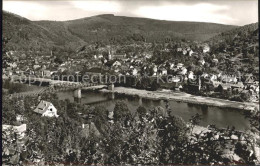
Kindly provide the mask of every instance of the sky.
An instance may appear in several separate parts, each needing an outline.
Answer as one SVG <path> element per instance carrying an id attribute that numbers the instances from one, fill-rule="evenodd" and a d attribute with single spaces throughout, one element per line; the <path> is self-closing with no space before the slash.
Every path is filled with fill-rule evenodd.
<path id="1" fill-rule="evenodd" d="M 240 26 L 252 23 L 258 22 L 258 0 L 170 0 L 120 0 L 82 0 L 78 1 L 62 0 L 51 1 L 35 0 L 29 0 L 25 1 L 21 0 L 17 1 L 3 0 L 3 10 L 11 12 L 27 18 L 34 21 L 37 20 L 50 20 L 61 21 L 77 19 L 102 14 L 113 14 L 118 16 L 142 17 L 163 20 L 180 21 L 210 22 L 233 25 L 240 25 Z"/>

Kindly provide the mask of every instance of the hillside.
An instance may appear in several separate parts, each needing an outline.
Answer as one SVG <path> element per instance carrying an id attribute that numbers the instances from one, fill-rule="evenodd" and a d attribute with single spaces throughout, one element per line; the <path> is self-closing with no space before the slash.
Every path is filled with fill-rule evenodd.
<path id="1" fill-rule="evenodd" d="M 40 50 L 53 47 L 54 46 L 58 47 L 62 47 L 66 44 L 73 42 L 73 46 L 74 45 L 80 44 L 80 39 L 66 31 L 62 22 L 56 22 L 54 23 L 57 28 L 52 28 L 49 26 L 42 26 L 36 22 L 31 21 L 25 18 L 9 13 L 3 11 L 3 37 L 9 40 L 7 47 L 8 47 L 14 50 Z"/>
<path id="2" fill-rule="evenodd" d="M 25 18 L 3 11 L 3 36 L 11 39 L 8 45 L 16 49 L 26 49 L 49 48 L 54 46 L 61 47 L 70 47 L 74 49 L 83 44 L 99 41 L 106 43 L 123 43 L 137 41 L 161 41 L 167 38 L 173 40 L 177 40 L 182 39 L 204 41 L 218 34 L 235 28 L 237 26 L 226 25 L 211 23 L 189 22 L 166 21 L 143 18 L 139 18 L 119 16 L 115 16 L 110 14 L 94 16 L 75 20 L 65 21 L 31 21 Z"/>
<path id="3" fill-rule="evenodd" d="M 217 52 L 233 51 L 234 53 L 236 52 L 240 53 L 244 50 L 248 49 L 248 50 L 254 46 L 254 47 L 258 48 L 259 31 L 258 24 L 259 23 L 252 23 L 254 24 L 250 24 L 240 27 L 224 32 L 211 38 L 207 41 Z M 254 53 L 257 53 L 255 50 Z M 252 52 L 253 53 L 254 52 L 250 51 L 248 52 Z M 235 49 L 236 51 L 234 52 Z"/>
<path id="4" fill-rule="evenodd" d="M 253 35 L 257 36 L 258 32 L 258 23 L 254 23 L 243 26 L 235 28 L 228 31 L 223 32 L 213 37 L 208 40 L 210 42 L 214 42 L 216 43 L 225 41 L 227 42 L 231 42 L 235 39 L 243 39 L 247 40 L 245 39 L 250 36 L 247 35 Z"/>
<path id="5" fill-rule="evenodd" d="M 254 74 L 255 77 L 259 79 L 259 32 L 258 23 L 254 23 L 237 28 L 226 32 L 216 36 L 212 38 L 207 41 L 211 47 L 211 52 L 219 58 L 223 56 L 229 60 L 228 67 L 225 71 L 233 72 L 238 71 L 243 74 L 243 73 L 247 73 Z"/>
<path id="6" fill-rule="evenodd" d="M 97 16 L 75 20 L 66 22 L 70 31 L 72 33 L 85 39 L 94 38 L 98 38 L 99 40 L 106 39 L 114 39 L 112 38 L 121 39 L 130 39 L 135 34 L 140 34 L 148 41 L 158 40 L 162 40 L 166 38 L 175 39 L 201 40 L 204 40 L 217 34 L 233 28 L 233 26 L 208 23 L 186 22 L 165 21 L 142 18 L 137 18 L 120 16 L 108 15 L 100 15 Z"/>

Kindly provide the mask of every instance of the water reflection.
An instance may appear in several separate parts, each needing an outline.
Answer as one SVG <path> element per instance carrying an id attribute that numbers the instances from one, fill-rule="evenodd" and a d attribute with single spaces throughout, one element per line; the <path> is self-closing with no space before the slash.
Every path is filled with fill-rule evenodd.
<path id="1" fill-rule="evenodd" d="M 243 111 L 234 109 L 228 109 L 224 108 L 212 107 L 206 105 L 190 104 L 182 102 L 169 101 L 169 106 L 172 111 L 171 114 L 176 115 L 182 117 L 186 122 L 193 116 L 197 113 L 203 116 L 200 125 L 205 126 L 210 124 L 214 124 L 219 127 L 223 127 L 232 126 L 240 130 L 247 130 L 249 127 L 249 122 L 244 118 Z M 114 93 L 104 93 L 89 91 L 82 92 L 82 97 L 80 101 L 81 104 L 102 105 L 109 110 L 113 110 L 116 102 L 119 100 L 125 101 L 129 109 L 133 112 L 140 106 L 143 106 L 148 109 L 158 106 L 165 108 L 165 104 L 164 100 L 154 100 L 143 98 L 136 96 L 132 96 Z M 74 102 L 73 95 L 73 91 L 68 91 L 64 92 L 59 92 L 58 95 L 59 99 L 62 100 L 68 99 L 72 102 Z"/>

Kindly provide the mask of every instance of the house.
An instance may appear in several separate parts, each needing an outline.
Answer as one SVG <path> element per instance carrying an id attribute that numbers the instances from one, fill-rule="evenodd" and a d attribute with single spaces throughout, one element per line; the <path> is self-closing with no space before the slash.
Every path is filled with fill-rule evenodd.
<path id="1" fill-rule="evenodd" d="M 194 73 L 191 71 L 189 71 L 188 75 L 188 79 L 194 79 Z"/>
<path id="2" fill-rule="evenodd" d="M 238 81 L 236 77 L 235 76 L 231 76 L 223 75 L 221 78 L 222 82 L 225 83 L 237 83 Z"/>
<path id="3" fill-rule="evenodd" d="M 149 59 L 152 58 L 152 54 L 145 54 L 145 58 Z"/>
<path id="4" fill-rule="evenodd" d="M 172 89 L 173 88 L 174 90 L 178 90 L 182 89 L 182 83 L 180 82 L 173 82 L 172 86 L 173 85 Z"/>
<path id="5" fill-rule="evenodd" d="M 112 55 L 112 59 L 125 59 L 126 58 L 126 54 L 124 53 L 122 54 L 114 54 Z"/>
<path id="6" fill-rule="evenodd" d="M 211 83 L 214 87 L 215 88 L 216 88 L 222 83 L 218 81 L 213 81 L 215 80 L 211 81 Z"/>
<path id="7" fill-rule="evenodd" d="M 189 84 L 187 86 L 188 91 L 191 93 L 198 93 L 199 92 L 201 88 L 201 83 L 199 78 L 196 82 L 189 82 Z"/>
<path id="8" fill-rule="evenodd" d="M 167 75 L 167 70 L 164 68 L 160 69 L 159 68 L 160 75 Z"/>
<path id="9" fill-rule="evenodd" d="M 189 52 L 189 56 L 192 56 L 193 52 L 194 53 L 191 49 Z"/>
<path id="10" fill-rule="evenodd" d="M 174 63 L 169 63 L 169 64 L 171 71 L 174 67 Z"/>
<path id="11" fill-rule="evenodd" d="M 138 70 L 135 68 L 133 68 L 132 71 L 132 75 L 136 76 L 138 74 Z"/>
<path id="12" fill-rule="evenodd" d="M 235 84 L 231 84 L 231 88 L 233 89 L 236 88 L 243 89 L 244 88 L 244 84 L 240 81 Z"/>
<path id="13" fill-rule="evenodd" d="M 103 56 L 104 55 L 100 54 L 98 56 L 99 59 L 103 58 Z"/>
<path id="14" fill-rule="evenodd" d="M 19 126 L 7 125 L 2 125 L 2 131 L 9 131 L 11 130 L 18 135 L 18 139 L 22 139 L 25 135 L 26 129 L 27 129 L 27 125 L 25 124 L 23 124 Z M 8 132 L 5 134 L 9 135 L 13 133 Z"/>
<path id="15" fill-rule="evenodd" d="M 179 46 L 177 49 L 177 52 L 181 52 L 182 50 L 181 46 L 180 48 Z"/>
<path id="16" fill-rule="evenodd" d="M 16 121 L 18 122 L 22 122 L 27 119 L 22 115 L 16 115 Z"/>
<path id="17" fill-rule="evenodd" d="M 231 85 L 229 84 L 223 83 L 225 84 L 222 83 L 218 85 L 220 86 L 217 87 L 217 91 L 221 92 L 226 91 L 231 88 Z"/>
<path id="18" fill-rule="evenodd" d="M 107 62 L 106 63 L 105 65 L 109 67 L 120 66 L 121 66 L 121 63 L 119 61 L 115 60 L 111 60 Z"/>
<path id="19" fill-rule="evenodd" d="M 183 55 L 185 55 L 189 52 L 187 50 L 183 50 L 182 54 L 183 52 Z"/>
<path id="20" fill-rule="evenodd" d="M 43 70 L 43 76 L 50 77 L 51 77 L 51 73 L 52 74 L 50 70 Z"/>
<path id="21" fill-rule="evenodd" d="M 8 77 L 9 75 L 9 77 L 13 75 L 13 71 L 11 70 L 7 70 L 6 73 Z"/>
<path id="22" fill-rule="evenodd" d="M 156 65 L 153 67 L 153 73 L 154 71 L 153 75 L 156 76 L 157 74 L 158 69 Z"/>
<path id="23" fill-rule="evenodd" d="M 185 64 L 179 63 L 176 65 L 177 69 L 178 69 L 182 68 L 184 65 Z"/>
<path id="24" fill-rule="evenodd" d="M 58 72 L 59 71 L 54 69 L 50 71 L 50 74 L 51 76 L 58 73 Z"/>
<path id="25" fill-rule="evenodd" d="M 214 58 L 212 61 L 213 63 L 218 64 L 218 59 Z"/>
<path id="26" fill-rule="evenodd" d="M 8 79 L 8 75 L 7 77 L 6 74 L 3 74 L 2 77 L 3 80 Z"/>
<path id="27" fill-rule="evenodd" d="M 177 74 L 181 75 L 185 75 L 187 73 L 187 69 L 184 67 L 182 67 L 178 72 Z"/>
<path id="28" fill-rule="evenodd" d="M 161 71 L 162 71 L 162 75 L 167 75 L 167 71 L 164 67 Z"/>
<path id="29" fill-rule="evenodd" d="M 201 59 L 197 62 L 201 65 L 204 65 L 205 64 L 205 60 L 203 59 Z"/>
<path id="30" fill-rule="evenodd" d="M 15 62 L 11 63 L 7 63 L 10 67 L 15 68 L 17 68 L 17 63 Z"/>
<path id="31" fill-rule="evenodd" d="M 67 64 L 63 63 L 59 65 L 61 66 L 61 67 L 66 65 Z"/>
<path id="32" fill-rule="evenodd" d="M 203 48 L 203 53 L 209 52 L 210 51 L 210 47 L 208 45 L 204 45 Z"/>
<path id="33" fill-rule="evenodd" d="M 173 82 L 181 82 L 181 76 L 175 76 L 173 77 L 168 81 Z"/>
<path id="34" fill-rule="evenodd" d="M 209 78 L 210 81 L 216 81 L 218 77 L 216 76 L 218 75 L 212 74 L 211 74 Z"/>
<path id="35" fill-rule="evenodd" d="M 40 65 L 33 65 L 33 69 L 35 70 L 41 67 Z"/>
<path id="36" fill-rule="evenodd" d="M 114 114 L 113 109 L 111 112 L 109 109 L 108 114 L 108 121 L 111 123 L 115 122 L 113 121 L 114 117 Z"/>
<path id="37" fill-rule="evenodd" d="M 33 75 L 35 72 L 29 69 L 28 69 L 23 73 L 26 75 Z"/>
<path id="38" fill-rule="evenodd" d="M 38 68 L 34 70 L 34 74 L 37 76 L 42 77 L 43 75 L 43 70 L 40 68 Z"/>
<path id="39" fill-rule="evenodd" d="M 19 75 L 23 75 L 23 71 L 18 69 L 16 71 L 15 69 L 15 74 Z"/>
<path id="40" fill-rule="evenodd" d="M 82 71 L 82 75 L 83 75 L 94 76 L 92 75 L 97 76 L 101 76 L 101 74 L 106 74 L 108 71 L 98 67 L 95 67 Z"/>
<path id="41" fill-rule="evenodd" d="M 209 75 L 207 73 L 203 73 L 201 76 L 201 78 L 207 78 Z"/>
<path id="42" fill-rule="evenodd" d="M 121 63 L 119 61 L 115 61 L 112 65 L 113 66 L 121 66 Z"/>
<path id="43" fill-rule="evenodd" d="M 58 71 L 63 72 L 67 69 L 65 66 L 59 66 L 58 69 Z"/>
<path id="44" fill-rule="evenodd" d="M 34 111 L 35 112 L 41 114 L 42 116 L 53 117 L 57 117 L 60 115 L 57 115 L 57 110 L 53 105 L 52 103 L 45 101 L 42 100 L 38 105 Z"/>

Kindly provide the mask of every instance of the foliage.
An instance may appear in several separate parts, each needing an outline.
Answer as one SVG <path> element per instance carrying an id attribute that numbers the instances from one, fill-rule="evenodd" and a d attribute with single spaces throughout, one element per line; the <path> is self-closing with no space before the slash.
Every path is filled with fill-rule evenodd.
<path id="1" fill-rule="evenodd" d="M 156 81 L 158 80 L 154 80 L 151 85 L 151 90 L 154 91 L 158 90 L 160 88 L 160 84 Z"/>
<path id="2" fill-rule="evenodd" d="M 188 124 L 179 117 L 170 114 L 171 110 L 166 101 L 166 109 L 160 107 L 156 107 L 149 110 L 140 107 L 136 110 L 137 114 L 131 114 L 126 104 L 122 101 L 117 102 L 114 109 L 114 123 L 108 122 L 106 108 L 99 106 L 93 108 L 75 104 L 64 101 L 58 101 L 57 96 L 53 94 L 44 94 L 42 99 L 52 102 L 58 109 L 59 118 L 55 118 L 41 117 L 37 114 L 33 113 L 30 105 L 37 104 L 37 98 L 28 98 L 24 99 L 25 104 L 18 104 L 19 107 L 7 107 L 12 103 L 13 106 L 17 101 L 13 100 L 8 103 L 6 98 L 4 98 L 7 105 L 3 105 L 4 111 L 9 112 L 14 109 L 16 111 L 26 109 L 24 114 L 27 119 L 27 128 L 25 145 L 26 151 L 20 151 L 15 142 L 10 142 L 11 138 L 4 139 L 4 147 L 5 163 L 14 162 L 34 163 L 38 162 L 49 163 L 64 163 L 73 165 L 94 164 L 108 164 L 112 165 L 143 164 L 159 165 L 166 164 L 204 164 L 208 165 L 217 164 L 256 164 L 255 139 L 251 133 L 245 133 L 237 131 L 233 128 L 219 129 L 214 126 L 198 130 L 200 115 L 194 115 Z M 93 121 L 103 136 L 99 137 L 91 133 L 86 137 L 81 127 L 82 123 L 90 124 Z M 255 129 L 259 130 L 256 121 L 259 121 L 259 111 L 257 112 L 252 112 L 249 117 Z M 77 113 L 83 111 L 94 117 L 81 122 Z M 11 156 L 6 154 L 9 149 L 15 149 L 17 155 Z M 16 120 L 12 119 L 3 123 L 8 123 Z"/>
<path id="3" fill-rule="evenodd" d="M 126 103 L 122 102 L 124 101 L 119 101 L 115 104 L 114 113 L 114 117 L 115 121 L 119 121 L 124 122 L 122 121 L 128 120 L 128 117 L 129 119 L 131 114 L 130 111 L 127 106 Z"/>
<path id="4" fill-rule="evenodd" d="M 69 53 L 71 52 L 67 50 L 76 50 L 80 46 L 92 43 L 96 43 L 101 46 L 109 44 L 136 43 L 146 41 L 155 41 L 153 40 L 164 41 L 167 37 L 168 41 L 184 39 L 193 40 L 203 40 L 208 39 L 216 33 L 223 32 L 234 28 L 236 26 L 206 23 L 159 21 L 142 18 L 134 18 L 109 15 L 100 15 L 82 19 L 73 20 L 68 22 L 46 21 L 39 21 L 35 22 L 14 14 L 4 11 L 3 14 L 3 33 L 5 37 L 9 37 L 11 40 L 6 46 L 12 50 L 43 50 L 50 53 L 52 49 L 55 55 L 61 56 L 59 52 L 54 50 L 53 48 L 60 49 Z M 192 33 L 194 35 L 185 35 Z"/>

